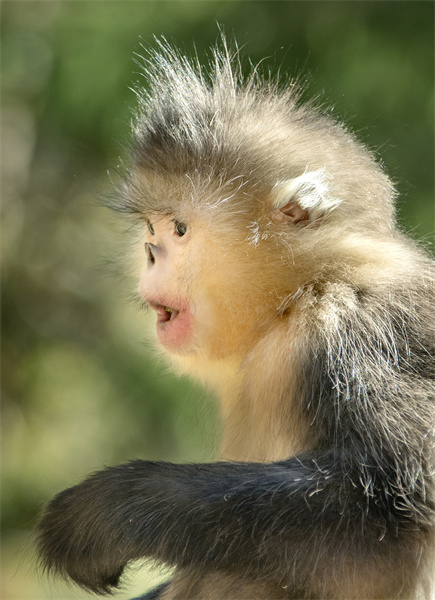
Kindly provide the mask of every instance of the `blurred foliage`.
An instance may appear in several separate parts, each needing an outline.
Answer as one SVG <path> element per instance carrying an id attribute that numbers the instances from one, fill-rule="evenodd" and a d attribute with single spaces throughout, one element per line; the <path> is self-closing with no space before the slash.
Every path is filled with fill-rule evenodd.
<path id="1" fill-rule="evenodd" d="M 434 3 L 430 2 L 230 1 L 8 1 L 1 2 L 2 144 L 2 375 L 3 476 L 2 497 L 4 574 L 1 598 L 84 598 L 81 592 L 61 586 L 51 587 L 35 575 L 31 554 L 26 555 L 27 534 L 43 501 L 96 467 L 135 457 L 175 460 L 207 460 L 216 446 L 216 411 L 190 383 L 169 377 L 151 356 L 146 344 L 147 317 L 137 313 L 127 301 L 135 281 L 107 258 L 124 253 L 124 226 L 97 204 L 99 198 L 111 193 L 119 161 L 124 160 L 135 96 L 130 90 L 141 77 L 132 57 L 154 42 L 153 35 L 163 35 L 193 54 L 193 39 L 200 59 L 219 35 L 216 23 L 222 24 L 229 38 L 234 35 L 254 63 L 265 58 L 264 71 L 288 73 L 308 81 L 307 93 L 333 109 L 381 158 L 400 189 L 399 218 L 407 230 L 428 242 L 433 226 Z M 142 574 L 138 590 L 147 588 Z"/>

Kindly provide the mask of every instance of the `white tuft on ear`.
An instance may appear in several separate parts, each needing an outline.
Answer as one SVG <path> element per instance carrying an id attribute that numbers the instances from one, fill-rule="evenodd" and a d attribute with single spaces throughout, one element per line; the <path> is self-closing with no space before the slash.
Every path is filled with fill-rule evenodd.
<path id="1" fill-rule="evenodd" d="M 275 208 L 279 210 L 291 202 L 297 203 L 300 207 L 308 211 L 310 219 L 314 219 L 321 216 L 337 207 L 341 202 L 341 200 L 331 196 L 329 182 L 331 178 L 327 173 L 325 169 L 317 169 L 319 170 L 306 172 L 300 176 L 289 180 L 277 183 L 274 187 L 272 192 L 274 197 L 273 203 Z"/>

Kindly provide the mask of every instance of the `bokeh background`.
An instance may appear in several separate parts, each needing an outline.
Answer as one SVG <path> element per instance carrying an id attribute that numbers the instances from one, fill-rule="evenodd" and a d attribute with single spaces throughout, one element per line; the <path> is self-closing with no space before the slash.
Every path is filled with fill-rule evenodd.
<path id="1" fill-rule="evenodd" d="M 131 89 L 141 78 L 133 57 L 162 34 L 192 54 L 194 41 L 200 58 L 218 38 L 218 22 L 255 62 L 265 59 L 264 70 L 302 76 L 308 83 L 307 96 L 318 96 L 377 153 L 399 188 L 398 218 L 403 227 L 428 246 L 434 226 L 434 6 L 433 2 L 286 1 L 1 1 L 2 153 L 2 513 L 3 574 L 0 595 L 4 600 L 87 598 L 86 593 L 58 582 L 48 582 L 35 568 L 30 532 L 43 502 L 93 469 L 135 457 L 181 461 L 212 459 L 216 447 L 215 405 L 190 383 L 172 378 L 152 357 L 146 339 L 147 319 L 127 301 L 136 283 L 116 259 L 124 252 L 125 224 L 100 205 L 100 199 L 112 193 L 119 166 L 125 160 L 135 96 Z M 145 569 L 131 573 L 130 585 L 117 596 L 125 599 L 148 588 L 156 578 Z"/>

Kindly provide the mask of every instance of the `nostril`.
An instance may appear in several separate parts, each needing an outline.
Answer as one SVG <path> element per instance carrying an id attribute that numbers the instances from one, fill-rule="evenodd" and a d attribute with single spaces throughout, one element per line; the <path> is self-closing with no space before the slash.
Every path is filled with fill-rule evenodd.
<path id="1" fill-rule="evenodd" d="M 153 265 L 155 262 L 155 255 L 152 248 L 152 244 L 148 243 L 145 244 L 145 249 L 148 259 L 148 263 L 149 265 Z"/>

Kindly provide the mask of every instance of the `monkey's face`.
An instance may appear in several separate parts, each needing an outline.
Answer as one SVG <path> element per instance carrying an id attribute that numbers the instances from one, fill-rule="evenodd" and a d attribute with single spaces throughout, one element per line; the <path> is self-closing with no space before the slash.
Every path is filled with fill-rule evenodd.
<path id="1" fill-rule="evenodd" d="M 246 229 L 243 233 L 217 231 L 203 220 L 191 217 L 180 220 L 171 216 L 149 216 L 145 230 L 144 258 L 140 283 L 140 294 L 148 306 L 155 311 L 157 338 L 163 349 L 172 354 L 192 355 L 219 359 L 234 355 L 243 355 L 271 319 L 276 317 L 276 299 L 269 288 L 266 301 L 259 266 L 265 259 L 260 257 L 261 250 L 248 243 Z"/>
<path id="2" fill-rule="evenodd" d="M 152 171 L 139 171 L 135 190 L 138 195 L 137 205 L 142 216 L 146 215 L 145 224 L 143 262 L 140 293 L 146 304 L 155 311 L 157 337 L 163 349 L 172 354 L 208 359 L 235 357 L 239 363 L 277 319 L 282 319 L 288 303 L 286 299 L 304 282 L 304 267 L 296 255 L 297 241 L 309 220 L 307 211 L 326 196 L 322 173 L 307 173 L 284 184 L 268 195 L 255 192 L 237 182 L 212 186 L 208 178 L 204 182 L 193 173 L 189 177 L 176 175 L 163 177 Z"/>

